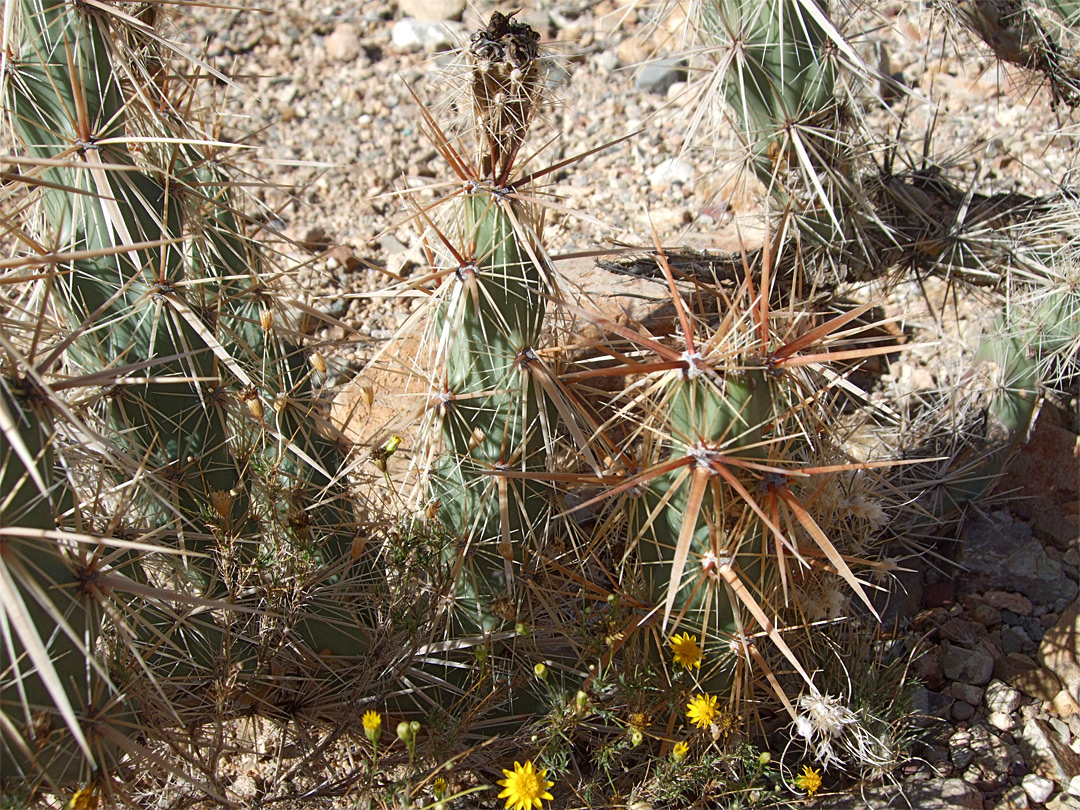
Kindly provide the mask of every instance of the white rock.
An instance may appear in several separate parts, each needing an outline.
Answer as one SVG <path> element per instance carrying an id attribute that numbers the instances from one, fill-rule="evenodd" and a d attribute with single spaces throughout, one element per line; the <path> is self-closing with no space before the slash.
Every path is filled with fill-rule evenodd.
<path id="1" fill-rule="evenodd" d="M 664 186 L 678 183 L 685 184 L 693 180 L 695 173 L 694 167 L 687 162 L 678 158 L 670 158 L 660 163 L 649 175 L 650 183 L 655 186 Z"/>
<path id="2" fill-rule="evenodd" d="M 416 50 L 433 51 L 453 47 L 463 35 L 463 27 L 460 23 L 418 20 L 414 18 L 403 18 L 393 25 L 391 40 L 394 47 L 400 50 Z"/>
<path id="3" fill-rule="evenodd" d="M 1023 777 L 1021 784 L 1024 791 L 1031 800 L 1038 804 L 1043 804 L 1049 799 L 1054 790 L 1054 783 L 1049 779 L 1030 773 Z"/>
<path id="4" fill-rule="evenodd" d="M 347 23 L 343 23 L 336 26 L 331 34 L 327 36 L 324 42 L 324 46 L 329 57 L 339 62 L 351 62 L 356 60 L 360 52 L 360 40 L 355 26 Z"/>
<path id="5" fill-rule="evenodd" d="M 1016 728 L 1017 722 L 1013 715 L 1005 712 L 991 712 L 987 717 L 987 722 L 996 729 L 1004 732 L 1008 732 Z"/>
<path id="6" fill-rule="evenodd" d="M 1019 691 L 998 679 L 994 679 L 987 686 L 984 695 L 983 703 L 990 712 L 1012 714 L 1018 708 L 1021 696 Z"/>
<path id="7" fill-rule="evenodd" d="M 1075 797 L 1080 798 L 1080 774 L 1079 775 L 1073 776 L 1067 787 L 1068 794 Z"/>
<path id="8" fill-rule="evenodd" d="M 399 0 L 398 6 L 403 15 L 426 21 L 460 20 L 466 6 L 465 0 Z"/>

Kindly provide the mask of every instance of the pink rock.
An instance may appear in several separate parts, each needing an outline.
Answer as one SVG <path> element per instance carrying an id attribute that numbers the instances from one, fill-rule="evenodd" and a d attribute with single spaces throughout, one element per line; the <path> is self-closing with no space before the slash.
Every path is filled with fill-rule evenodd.
<path id="1" fill-rule="evenodd" d="M 1030 600 L 1021 594 L 998 590 L 986 592 L 983 597 L 985 603 L 1000 610 L 1008 610 L 1020 616 L 1027 616 L 1032 614 L 1033 606 Z"/>

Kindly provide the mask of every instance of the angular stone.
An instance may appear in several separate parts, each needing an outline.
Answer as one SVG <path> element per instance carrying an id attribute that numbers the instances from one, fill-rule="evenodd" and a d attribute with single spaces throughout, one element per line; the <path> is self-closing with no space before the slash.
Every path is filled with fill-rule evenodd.
<path id="1" fill-rule="evenodd" d="M 954 699 L 937 692 L 929 690 L 924 687 L 919 687 L 912 696 L 912 706 L 913 722 L 920 727 L 927 727 L 938 724 L 941 720 L 949 718 Z"/>
<path id="2" fill-rule="evenodd" d="M 975 713 L 975 707 L 970 703 L 958 699 L 953 705 L 951 710 L 951 714 L 954 719 L 960 722 L 965 722 L 971 719 Z"/>
<path id="3" fill-rule="evenodd" d="M 947 679 L 977 685 L 984 685 L 990 681 L 994 671 L 994 659 L 989 655 L 981 651 L 965 649 L 956 645 L 949 645 L 945 650 L 942 659 L 944 673 Z"/>
<path id="4" fill-rule="evenodd" d="M 1055 697 L 1052 702 L 1052 709 L 1057 718 L 1065 720 L 1075 715 L 1080 714 L 1080 706 L 1068 690 L 1063 689 Z"/>
<path id="5" fill-rule="evenodd" d="M 1032 772 L 1062 784 L 1068 784 L 1071 779 L 1080 773 L 1080 755 L 1070 749 L 1060 736 L 1046 721 L 1031 717 L 1025 724 L 1018 741 L 1028 766 Z"/>
<path id="6" fill-rule="evenodd" d="M 999 609 L 988 604 L 978 604 L 972 612 L 972 617 L 976 622 L 985 627 L 994 627 L 1000 624 L 1002 620 L 1002 613 Z"/>
<path id="7" fill-rule="evenodd" d="M 1076 599 L 1065 609 L 1053 626 L 1046 630 L 1039 646 L 1038 659 L 1043 666 L 1055 673 L 1075 700 L 1080 701 L 1080 599 Z"/>
<path id="8" fill-rule="evenodd" d="M 974 761 L 974 752 L 971 746 L 972 739 L 970 730 L 962 729 L 952 734 L 949 740 L 950 761 L 957 770 L 964 770 Z"/>
<path id="9" fill-rule="evenodd" d="M 646 92 L 664 96 L 673 84 L 686 80 L 687 76 L 686 70 L 678 59 L 664 59 L 645 65 L 638 74 L 635 80 L 634 89 L 638 92 Z"/>
<path id="10" fill-rule="evenodd" d="M 1080 810 L 1080 799 L 1074 797 L 1065 792 L 1062 792 L 1045 804 L 1046 810 Z"/>
<path id="11" fill-rule="evenodd" d="M 1020 785 L 1016 785 L 1006 790 L 998 801 L 994 806 L 994 810 L 1027 810 L 1030 806 L 1028 797 Z"/>
<path id="12" fill-rule="evenodd" d="M 1054 673 L 1043 667 L 1037 667 L 1020 673 L 1009 682 L 1023 693 L 1039 700 L 1052 701 L 1061 690 L 1062 686 L 1060 681 Z"/>
<path id="13" fill-rule="evenodd" d="M 993 679 L 986 688 L 983 701 L 988 711 L 1009 714 L 1015 712 L 1019 705 L 1021 696 L 1018 690 L 1009 686 L 999 679 Z"/>
<path id="14" fill-rule="evenodd" d="M 1019 626 L 1005 626 L 1001 628 L 1001 642 L 1003 651 L 1007 654 L 1016 652 L 1025 654 L 1036 651 L 1036 644 L 1027 634 L 1025 630 Z"/>
<path id="15" fill-rule="evenodd" d="M 1080 798 L 1080 774 L 1072 778 L 1068 784 L 1067 789 L 1068 794 L 1073 797 Z"/>
<path id="16" fill-rule="evenodd" d="M 1031 801 L 1037 804 L 1043 804 L 1049 799 L 1054 790 L 1054 782 L 1036 774 L 1027 774 L 1022 779 L 1021 786 Z"/>
<path id="17" fill-rule="evenodd" d="M 1012 714 L 1001 712 L 990 712 L 987 717 L 987 723 L 992 727 L 1003 732 L 1010 732 L 1016 727 L 1017 723 L 1016 719 Z"/>
<path id="18" fill-rule="evenodd" d="M 984 806 L 982 794 L 977 789 L 958 778 L 943 779 L 940 795 L 940 801 L 944 806 L 966 808 L 970 810 L 981 810 Z M 922 805 L 927 808 L 933 805 Z"/>
<path id="19" fill-rule="evenodd" d="M 930 690 L 940 690 L 945 681 L 939 648 L 935 648 L 921 655 L 912 662 L 912 673 Z"/>
<path id="20" fill-rule="evenodd" d="M 1021 593 L 1035 604 L 1050 604 L 1063 596 L 1072 597 L 1077 593 L 1077 584 L 1066 575 L 1060 561 L 1050 558 L 1041 542 L 1033 536 L 1030 524 L 1015 520 L 1009 512 L 999 511 L 992 514 L 989 520 L 973 519 L 966 524 L 962 533 L 961 552 L 958 564 L 968 572 L 963 585 L 966 589 L 976 591 L 988 589 Z"/>
<path id="21" fill-rule="evenodd" d="M 953 617 L 942 623 L 939 629 L 942 638 L 967 645 L 976 645 L 985 633 L 983 626 L 975 622 Z"/>
<path id="22" fill-rule="evenodd" d="M 1018 775 L 1027 771 L 1021 751 L 1018 747 L 1007 742 L 984 725 L 975 724 L 968 730 L 969 744 L 972 755 L 972 761 L 964 777 L 966 781 L 981 789 L 990 791 L 999 789 L 1009 779 L 1010 775 Z"/>
<path id="23" fill-rule="evenodd" d="M 1047 406 L 1042 408 L 1027 440 L 1006 468 L 1005 475 L 999 484 L 999 490 L 1016 495 L 1009 508 L 1030 521 L 1035 533 L 1064 551 L 1077 544 L 1080 501 L 1077 497 L 1076 472 L 1080 458 L 1080 437 L 1073 431 L 1059 409 Z M 1066 471 L 1072 471 L 1071 481 Z"/>
<path id="24" fill-rule="evenodd" d="M 967 702 L 973 706 L 977 706 L 982 703 L 985 691 L 983 688 L 961 682 L 955 682 L 948 687 L 947 693 L 958 700 Z"/>
<path id="25" fill-rule="evenodd" d="M 1033 606 L 1030 600 L 1021 594 L 1000 590 L 992 590 L 982 594 L 985 603 L 1000 610 L 1007 610 L 1020 616 L 1027 616 L 1032 614 Z"/>

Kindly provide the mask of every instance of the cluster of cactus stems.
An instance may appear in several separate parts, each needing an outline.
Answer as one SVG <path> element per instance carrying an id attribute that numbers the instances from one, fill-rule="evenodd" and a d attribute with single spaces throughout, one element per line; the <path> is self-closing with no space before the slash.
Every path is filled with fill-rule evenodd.
<path id="1" fill-rule="evenodd" d="M 344 603 L 312 623 L 309 604 L 356 573 L 352 558 L 365 504 L 348 482 L 348 447 L 319 409 L 317 378 L 321 355 L 306 346 L 262 269 L 262 250 L 248 238 L 222 158 L 227 145 L 208 139 L 182 117 L 188 87 L 168 72 L 152 27 L 139 19 L 69 3 L 27 0 L 5 32 L 4 105 L 26 191 L 38 214 L 14 233 L 26 254 L 11 277 L 13 309 L 5 327 L 3 469 L 5 485 L 4 525 L 20 529 L 3 538 L 5 667 L 0 682 L 4 724 L 3 772 L 64 781 L 139 749 L 131 733 L 135 708 L 162 704 L 174 723 L 209 711 L 207 685 L 239 673 L 289 693 L 291 686 L 265 671 L 276 651 L 260 638 L 252 617 L 273 608 L 251 573 L 261 557 L 288 553 L 307 590 L 287 618 L 314 666 L 325 668 L 317 653 L 358 655 L 370 640 L 369 605 Z M 82 446 L 84 468 L 55 462 L 51 447 L 58 441 Z M 72 401 L 48 384 L 59 361 L 66 390 L 82 392 Z M 96 476 L 87 502 L 86 476 Z M 132 686 L 144 677 L 145 695 Z"/>
<path id="2" fill-rule="evenodd" d="M 170 71 L 148 4 L 140 17 L 58 0 L 20 0 L 5 32 L 2 90 L 27 215 L 9 229 L 17 256 L 6 263 L 0 340 L 0 724 L 2 772 L 59 785 L 83 778 L 122 757 L 154 757 L 139 735 L 225 723 L 241 714 L 329 716 L 371 700 L 461 731 L 462 739 L 518 728 L 544 714 L 581 717 L 610 698 L 613 673 L 646 672 L 682 687 L 666 646 L 673 633 L 693 633 L 707 663 L 692 683 L 742 717 L 770 694 L 794 718 L 793 690 L 820 695 L 792 631 L 848 611 L 876 614 L 871 585 L 890 568 L 877 554 L 884 508 L 913 533 L 927 534 L 985 493 L 1027 430 L 1044 386 L 1064 389 L 1075 379 L 1080 313 L 1070 231 L 1064 248 L 1037 232 L 1052 214 L 1071 229 L 1069 198 L 966 197 L 933 172 L 866 171 L 845 82 L 874 77 L 817 0 L 715 0 L 700 5 L 698 27 L 719 64 L 713 86 L 737 123 L 751 169 L 781 211 L 760 249 L 731 256 L 730 272 L 692 278 L 658 247 L 647 271 L 665 284 L 675 316 L 668 331 L 617 323 L 568 299 L 545 243 L 542 179 L 574 161 L 526 171 L 523 150 L 548 86 L 537 34 L 499 12 L 466 46 L 470 144 L 424 109 L 424 127 L 455 176 L 450 192 L 412 212 L 428 246 L 429 273 L 408 283 L 431 298 L 418 358 L 428 387 L 414 454 L 420 482 L 411 516 L 371 515 L 359 481 L 364 471 L 319 397 L 325 358 L 302 336 L 267 273 L 223 161 L 228 148 L 185 117 L 195 90 Z M 1010 306 L 976 354 L 965 413 L 981 412 L 986 434 L 952 449 L 944 467 L 903 466 L 912 458 L 940 454 L 940 431 L 866 460 L 845 446 L 841 426 L 860 405 L 845 373 L 863 359 L 897 350 L 862 337 L 869 305 L 850 307 L 828 297 L 839 282 L 883 273 L 910 267 L 1011 292 Z M 813 592 L 846 593 L 839 612 L 811 605 Z M 590 341 L 571 346 L 561 322 L 589 325 Z M 666 699 L 627 699 L 639 712 L 662 712 Z M 1066 27 L 1075 20 L 1071 4 L 1047 3 Z M 902 509 L 909 485 L 934 494 Z M 958 4 L 971 19 L 984 19 L 986 4 Z M 674 715 L 653 737 L 671 744 Z M 1020 63 L 1040 71 L 1045 54 Z"/>

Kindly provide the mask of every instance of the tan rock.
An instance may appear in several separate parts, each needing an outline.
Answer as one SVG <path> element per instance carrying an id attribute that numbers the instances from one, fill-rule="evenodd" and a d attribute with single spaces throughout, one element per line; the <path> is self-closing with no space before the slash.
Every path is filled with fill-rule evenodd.
<path id="1" fill-rule="evenodd" d="M 1039 646 L 1038 655 L 1039 662 L 1057 676 L 1074 699 L 1080 702 L 1080 596 L 1064 610 L 1058 620 L 1045 634 Z"/>
<path id="2" fill-rule="evenodd" d="M 1063 720 L 1080 713 L 1080 706 L 1067 689 L 1062 689 L 1052 701 L 1052 710 L 1056 716 Z"/>
<path id="3" fill-rule="evenodd" d="M 1016 673 L 1008 682 L 1013 686 L 1028 696 L 1041 700 L 1052 701 L 1061 690 L 1062 684 L 1055 674 L 1043 666 Z"/>

